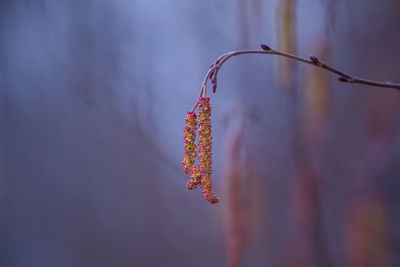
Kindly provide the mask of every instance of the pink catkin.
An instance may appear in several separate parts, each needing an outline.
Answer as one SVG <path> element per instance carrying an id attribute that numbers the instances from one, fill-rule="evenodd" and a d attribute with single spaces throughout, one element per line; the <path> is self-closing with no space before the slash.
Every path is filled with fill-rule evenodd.
<path id="1" fill-rule="evenodd" d="M 219 199 L 213 194 L 212 189 L 212 182 L 211 178 L 212 170 L 212 147 L 211 124 L 211 114 L 210 97 L 199 97 L 199 115 L 198 120 L 199 134 L 198 151 L 199 169 L 201 177 L 201 181 L 200 182 L 203 194 L 206 200 L 212 204 L 218 203 Z"/>
<path id="2" fill-rule="evenodd" d="M 201 180 L 201 174 L 199 168 L 196 166 L 194 166 L 191 171 L 190 174 L 190 181 L 187 182 L 187 187 L 190 191 L 191 190 L 195 188 L 200 184 Z"/>
<path id="3" fill-rule="evenodd" d="M 183 131 L 184 133 L 184 156 L 182 164 L 185 172 L 186 174 L 190 174 L 194 165 L 196 156 L 197 156 L 195 140 L 196 136 L 197 124 L 197 117 L 195 113 L 195 112 L 188 111 L 187 114 L 185 122 L 185 126 Z"/>

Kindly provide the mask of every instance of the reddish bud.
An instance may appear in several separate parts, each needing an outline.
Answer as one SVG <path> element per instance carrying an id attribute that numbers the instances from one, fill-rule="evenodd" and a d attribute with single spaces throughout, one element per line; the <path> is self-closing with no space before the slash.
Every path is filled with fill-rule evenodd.
<path id="1" fill-rule="evenodd" d="M 271 49 L 268 45 L 264 44 L 261 44 L 261 48 L 266 51 L 272 50 Z"/>
<path id="2" fill-rule="evenodd" d="M 312 62 L 316 65 L 320 66 L 322 64 L 319 59 L 315 56 L 311 56 L 309 57 Z"/>

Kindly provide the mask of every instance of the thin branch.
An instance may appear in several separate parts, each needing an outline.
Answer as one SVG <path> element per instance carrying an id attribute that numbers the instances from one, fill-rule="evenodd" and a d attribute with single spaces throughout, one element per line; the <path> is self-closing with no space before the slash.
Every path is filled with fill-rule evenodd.
<path id="1" fill-rule="evenodd" d="M 229 52 L 219 57 L 215 63 L 211 66 L 205 77 L 201 87 L 201 91 L 200 96 L 206 96 L 207 84 L 209 78 L 214 85 L 213 90 L 215 93 L 216 84 L 217 72 L 226 61 L 230 58 L 238 55 L 245 54 L 269 54 L 281 56 L 322 68 L 339 76 L 338 79 L 339 81 L 349 83 L 353 83 L 366 85 L 389 88 L 400 90 L 400 83 L 382 82 L 364 79 L 356 77 L 338 70 L 323 63 L 318 58 L 314 56 L 310 56 L 309 59 L 304 58 L 291 54 L 275 50 L 264 44 L 261 45 L 262 50 L 251 50 L 235 51 Z M 193 111 L 197 106 L 197 101 L 195 105 L 192 110 Z"/>

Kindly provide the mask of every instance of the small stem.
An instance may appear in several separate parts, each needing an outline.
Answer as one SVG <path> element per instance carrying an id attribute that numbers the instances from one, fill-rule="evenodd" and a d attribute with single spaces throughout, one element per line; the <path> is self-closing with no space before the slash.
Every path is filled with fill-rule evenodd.
<path id="1" fill-rule="evenodd" d="M 206 87 L 205 86 L 201 88 L 200 94 L 199 98 L 203 96 L 203 94 L 205 91 Z M 191 111 L 191 112 L 195 112 L 194 111 L 196 108 L 199 102 L 200 101 L 196 101 L 196 102 Z"/>
<path id="2" fill-rule="evenodd" d="M 198 104 L 198 102 L 197 100 L 191 111 L 192 112 L 194 112 Z"/>
<path id="3" fill-rule="evenodd" d="M 205 88 L 203 85 L 200 92 L 200 96 L 198 97 L 202 97 L 204 93 Z"/>

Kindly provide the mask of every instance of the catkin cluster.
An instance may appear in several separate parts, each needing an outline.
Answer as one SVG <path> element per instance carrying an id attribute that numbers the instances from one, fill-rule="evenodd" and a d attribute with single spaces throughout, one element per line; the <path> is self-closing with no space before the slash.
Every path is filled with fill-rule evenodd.
<path id="1" fill-rule="evenodd" d="M 198 159 L 199 163 L 199 167 L 201 174 L 201 184 L 202 192 L 206 200 L 213 204 L 218 202 L 218 198 L 215 197 L 212 191 L 212 183 L 211 179 L 212 169 L 212 147 L 211 124 L 211 112 L 210 97 L 200 97 L 199 102 L 199 134 L 198 151 L 199 155 Z"/>
<path id="2" fill-rule="evenodd" d="M 196 116 L 194 112 L 188 112 L 185 123 L 184 134 L 185 147 L 183 165 L 186 174 L 190 174 L 190 179 L 187 183 L 187 188 L 191 190 L 195 188 L 200 184 L 205 199 L 212 204 L 218 203 L 219 199 L 212 193 L 212 182 L 211 178 L 212 170 L 212 147 L 211 124 L 211 112 L 210 97 L 199 97 L 199 103 L 198 128 L 199 133 L 198 148 L 198 166 L 194 166 L 196 154 L 196 147 L 195 143 L 196 133 L 195 134 L 196 126 Z"/>
<path id="3" fill-rule="evenodd" d="M 190 173 L 195 162 L 196 155 L 197 155 L 195 142 L 197 126 L 197 117 L 195 112 L 188 111 L 187 114 L 185 122 L 184 133 L 184 156 L 182 164 L 185 172 L 186 174 L 190 174 Z"/>

